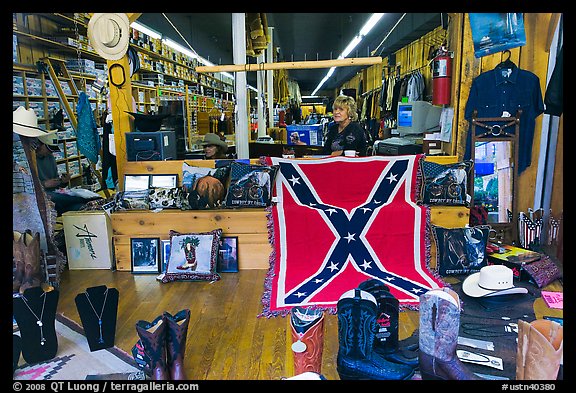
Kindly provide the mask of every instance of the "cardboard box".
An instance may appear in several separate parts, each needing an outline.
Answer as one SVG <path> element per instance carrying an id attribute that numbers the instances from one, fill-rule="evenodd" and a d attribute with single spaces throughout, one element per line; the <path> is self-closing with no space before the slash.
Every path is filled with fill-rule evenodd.
<path id="1" fill-rule="evenodd" d="M 312 125 L 289 125 L 286 127 L 287 131 L 287 145 L 298 145 L 302 144 L 306 145 L 321 146 L 323 145 L 323 132 L 321 124 L 316 124 Z"/>
<path id="2" fill-rule="evenodd" d="M 114 269 L 114 263 L 112 241 L 112 230 L 110 218 L 106 212 L 102 211 L 76 211 L 63 213 L 62 217 L 66 244 L 68 265 L 70 270 L 91 269 Z"/>

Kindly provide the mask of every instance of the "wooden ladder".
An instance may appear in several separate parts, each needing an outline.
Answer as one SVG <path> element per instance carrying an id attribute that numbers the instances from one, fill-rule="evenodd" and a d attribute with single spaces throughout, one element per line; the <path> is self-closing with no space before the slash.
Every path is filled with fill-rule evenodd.
<path id="1" fill-rule="evenodd" d="M 71 107 L 68 101 L 68 97 L 71 96 L 77 98 L 79 97 L 79 93 L 77 87 L 71 74 L 67 68 L 64 60 L 49 57 L 45 57 L 40 60 L 47 65 L 47 71 L 49 76 L 57 91 L 60 102 L 64 109 L 77 135 L 78 123 L 75 112 Z M 102 190 L 108 199 L 110 195 L 105 182 L 100 173 L 96 168 L 95 164 L 89 160 L 88 161 L 92 170 L 96 174 Z M 61 81 L 66 81 L 70 88 L 72 94 L 67 96 L 63 90 L 62 87 Z"/>

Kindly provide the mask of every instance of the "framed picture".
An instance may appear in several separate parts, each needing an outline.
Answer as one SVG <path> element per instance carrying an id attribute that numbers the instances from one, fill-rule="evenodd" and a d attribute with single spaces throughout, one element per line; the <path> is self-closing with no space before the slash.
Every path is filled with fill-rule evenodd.
<path id="1" fill-rule="evenodd" d="M 124 191 L 128 191 L 147 190 L 149 187 L 150 179 L 150 175 L 125 175 L 124 180 Z"/>
<path id="2" fill-rule="evenodd" d="M 171 241 L 169 240 L 162 240 L 160 241 L 161 245 L 161 263 L 162 263 L 160 272 L 165 274 L 170 255 L 170 251 Z"/>
<path id="3" fill-rule="evenodd" d="M 217 272 L 221 273 L 230 272 L 238 272 L 238 236 L 232 237 L 221 237 L 219 247 L 217 267 Z"/>
<path id="4" fill-rule="evenodd" d="M 132 273 L 146 273 L 157 274 L 160 272 L 159 249 L 159 238 L 131 238 L 131 268 Z"/>
<path id="5" fill-rule="evenodd" d="M 167 188 L 174 188 L 178 187 L 178 174 L 161 174 L 157 175 L 150 175 L 150 188 L 156 187 Z"/>

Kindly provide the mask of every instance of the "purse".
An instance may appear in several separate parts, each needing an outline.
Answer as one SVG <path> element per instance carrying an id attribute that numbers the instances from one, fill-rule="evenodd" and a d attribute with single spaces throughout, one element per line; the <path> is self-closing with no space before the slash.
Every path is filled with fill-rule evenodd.
<path id="1" fill-rule="evenodd" d="M 539 260 L 529 263 L 524 264 L 523 268 L 530 277 L 533 282 L 539 287 L 537 288 L 542 288 L 557 280 L 558 279 L 562 278 L 562 273 L 556 264 L 552 260 L 549 256 L 543 255 Z"/>

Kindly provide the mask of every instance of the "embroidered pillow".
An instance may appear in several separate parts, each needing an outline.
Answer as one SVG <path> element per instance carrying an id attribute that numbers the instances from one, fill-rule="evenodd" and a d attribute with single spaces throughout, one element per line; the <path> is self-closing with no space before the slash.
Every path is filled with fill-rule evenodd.
<path id="1" fill-rule="evenodd" d="M 271 166 L 247 164 L 236 162 L 230 164 L 230 177 L 226 197 L 226 207 L 265 207 L 271 205 L 271 196 L 276 175 L 278 170 L 278 166 Z"/>
<path id="2" fill-rule="evenodd" d="M 223 207 L 226 194 L 226 187 L 229 171 L 229 167 L 217 168 L 211 168 L 193 167 L 183 162 L 183 181 L 182 186 L 184 191 L 181 197 L 181 208 L 185 210 L 199 210 Z"/>
<path id="3" fill-rule="evenodd" d="M 220 277 L 216 270 L 219 245 L 219 241 L 222 235 L 222 229 L 219 228 L 209 232 L 193 233 L 182 233 L 170 230 L 170 255 L 165 274 L 162 280 L 163 283 L 183 280 L 188 281 L 219 281 Z"/>
<path id="4" fill-rule="evenodd" d="M 114 211 L 133 210 L 147 210 L 150 208 L 149 203 L 149 189 L 143 190 L 127 191 L 123 191 L 117 192 L 114 196 Z"/>
<path id="5" fill-rule="evenodd" d="M 177 209 L 181 208 L 182 198 L 182 188 L 178 187 L 174 188 L 154 187 L 149 189 L 149 197 L 150 209 Z"/>
<path id="6" fill-rule="evenodd" d="M 467 161 L 451 164 L 440 164 L 424 160 L 421 160 L 422 185 L 418 203 L 428 205 L 445 205 L 468 206 L 470 197 L 468 193 L 468 181 L 472 166 L 472 161 Z"/>
<path id="7" fill-rule="evenodd" d="M 488 241 L 489 232 L 491 228 L 489 225 L 484 225 L 466 228 L 454 228 L 450 229 L 432 225 L 432 229 L 436 246 L 437 264 L 436 268 L 440 276 L 468 274 L 480 271 L 480 269 L 488 264 L 486 256 L 486 249 Z"/>

